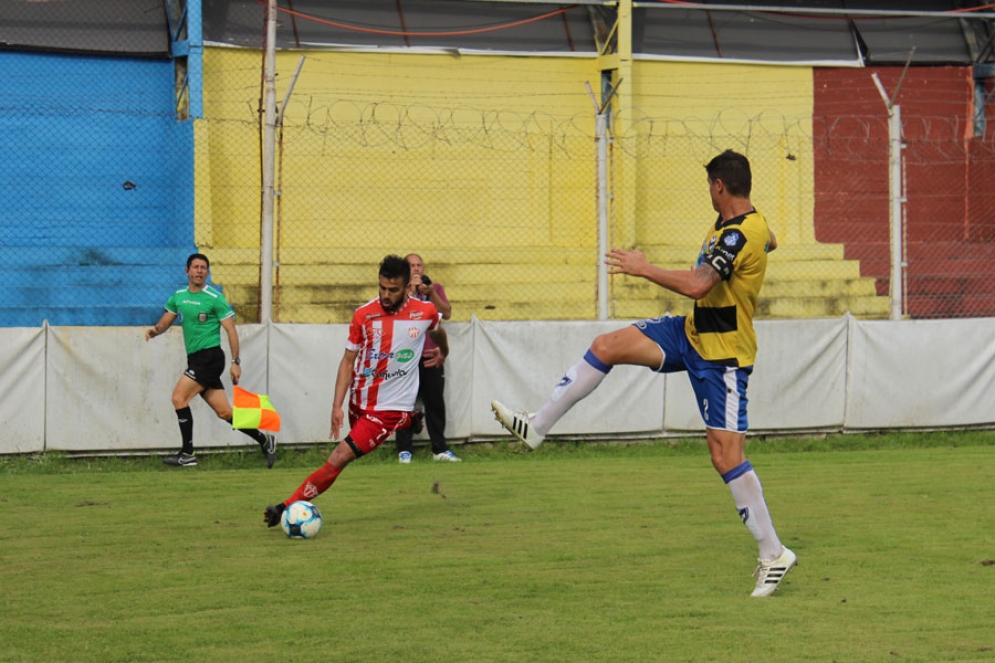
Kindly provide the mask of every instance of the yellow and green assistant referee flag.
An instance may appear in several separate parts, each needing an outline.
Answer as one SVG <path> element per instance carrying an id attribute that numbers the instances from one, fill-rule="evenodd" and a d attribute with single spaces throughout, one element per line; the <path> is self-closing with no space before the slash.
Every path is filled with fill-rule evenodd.
<path id="1" fill-rule="evenodd" d="M 237 429 L 260 429 L 279 433 L 281 425 L 281 418 L 271 403 L 267 395 L 256 394 L 234 385 L 233 414 L 232 428 Z"/>

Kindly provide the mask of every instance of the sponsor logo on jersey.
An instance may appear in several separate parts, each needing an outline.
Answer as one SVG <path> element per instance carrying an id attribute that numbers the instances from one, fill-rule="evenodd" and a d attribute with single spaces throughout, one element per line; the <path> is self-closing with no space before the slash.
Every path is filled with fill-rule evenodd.
<path id="1" fill-rule="evenodd" d="M 408 371 L 404 369 L 398 369 L 394 371 L 379 371 L 372 368 L 367 368 L 362 371 L 362 376 L 368 378 L 372 378 L 386 380 L 403 377 L 407 375 Z"/>
<path id="2" fill-rule="evenodd" d="M 737 246 L 740 241 L 740 233 L 736 232 L 729 232 L 724 235 L 723 241 L 726 246 L 733 247 Z"/>
<path id="3" fill-rule="evenodd" d="M 423 312 L 419 310 L 417 311 L 413 311 L 409 314 L 410 319 L 415 319 L 415 320 L 423 318 Z"/>
<path id="4" fill-rule="evenodd" d="M 409 349 L 403 349 L 396 352 L 391 352 L 379 351 L 375 349 L 367 350 L 366 359 L 370 361 L 390 360 L 392 359 L 402 363 L 406 363 L 412 360 L 414 356 L 414 351 Z"/>

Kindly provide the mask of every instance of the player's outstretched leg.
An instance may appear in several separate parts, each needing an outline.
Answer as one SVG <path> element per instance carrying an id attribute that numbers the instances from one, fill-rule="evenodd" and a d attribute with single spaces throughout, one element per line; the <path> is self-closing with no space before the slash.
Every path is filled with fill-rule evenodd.
<path id="1" fill-rule="evenodd" d="M 323 466 L 312 472 L 290 497 L 280 504 L 268 506 L 264 512 L 264 520 L 269 527 L 273 527 L 280 522 L 280 517 L 286 506 L 300 500 L 305 500 L 309 501 L 328 490 L 335 481 L 343 469 L 326 462 Z"/>
<path id="2" fill-rule="evenodd" d="M 512 411 L 498 401 L 492 401 L 491 406 L 498 421 L 528 448 L 535 449 L 542 444 L 545 436 L 558 421 L 578 402 L 594 391 L 613 367 L 595 356 L 593 349 L 589 349 L 581 360 L 568 369 L 554 389 L 552 397 L 535 413 L 531 414 L 521 411 Z"/>

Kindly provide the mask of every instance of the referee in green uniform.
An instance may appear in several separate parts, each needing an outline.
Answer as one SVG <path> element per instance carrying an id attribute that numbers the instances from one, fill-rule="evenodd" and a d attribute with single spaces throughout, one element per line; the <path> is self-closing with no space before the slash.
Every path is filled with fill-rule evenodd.
<path id="1" fill-rule="evenodd" d="M 221 380 L 226 364 L 225 354 L 220 345 L 220 329 L 225 329 L 233 357 L 230 372 L 232 383 L 238 384 L 241 374 L 238 335 L 234 321 L 234 311 L 221 293 L 206 283 L 210 269 L 208 257 L 196 252 L 188 257 L 186 271 L 189 286 L 175 292 L 168 300 L 162 318 L 144 334 L 147 341 L 165 332 L 176 319 L 180 318 L 187 355 L 187 367 L 173 390 L 172 399 L 181 432 L 182 446 L 179 452 L 163 459 L 164 464 L 176 466 L 196 466 L 197 460 L 193 445 L 193 421 L 190 402 L 198 393 L 215 412 L 219 418 L 231 424 L 233 413 Z M 259 444 L 270 468 L 274 465 L 276 448 L 275 437 L 255 429 L 240 430 Z"/>

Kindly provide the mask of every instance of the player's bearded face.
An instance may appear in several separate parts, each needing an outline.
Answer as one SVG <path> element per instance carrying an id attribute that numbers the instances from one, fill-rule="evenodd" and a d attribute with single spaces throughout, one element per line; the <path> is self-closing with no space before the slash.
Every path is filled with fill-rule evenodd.
<path id="1" fill-rule="evenodd" d="M 406 287 L 407 285 L 402 277 L 398 277 L 390 279 L 380 275 L 379 280 L 379 297 L 382 308 L 388 313 L 392 313 L 399 309 L 403 302 L 406 296 Z"/>

